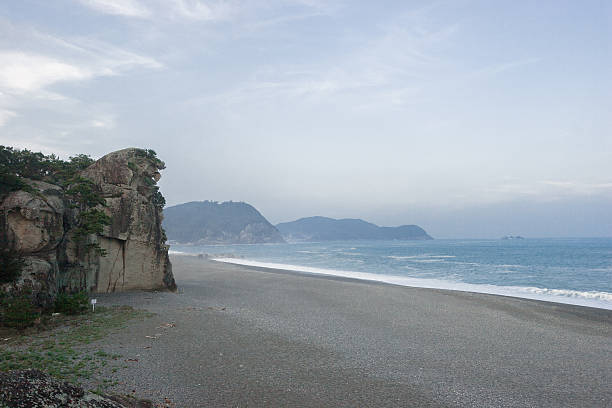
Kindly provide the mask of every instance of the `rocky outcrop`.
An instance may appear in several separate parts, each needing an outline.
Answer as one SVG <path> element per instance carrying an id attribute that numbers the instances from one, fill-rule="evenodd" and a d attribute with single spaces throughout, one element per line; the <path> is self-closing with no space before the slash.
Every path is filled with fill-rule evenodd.
<path id="1" fill-rule="evenodd" d="M 168 255 L 168 247 L 165 243 L 166 239 L 162 226 L 162 206 L 155 201 L 159 194 L 155 185 L 161 176 L 159 171 L 164 168 L 164 163 L 153 157 L 149 157 L 139 149 L 125 149 L 104 156 L 84 171 L 83 176 L 93 181 L 99 189 L 107 204 L 105 211 L 111 218 L 111 223 L 98 238 L 100 247 L 108 254 L 104 257 L 98 257 L 99 271 L 94 290 L 100 292 L 109 292 L 138 289 L 176 288 Z"/>
<path id="2" fill-rule="evenodd" d="M 38 370 L 17 370 L 4 373 L 0 371 L 0 406 L 19 408 L 42 407 L 53 408 L 150 408 L 154 405 L 149 401 L 120 396 L 107 396 L 85 391 L 82 387 L 73 385 L 66 382 L 61 382 Z"/>
<path id="3" fill-rule="evenodd" d="M 163 162 L 144 150 L 131 148 L 108 154 L 81 172 L 81 176 L 91 181 L 95 191 L 104 198 L 106 205 L 97 207 L 110 217 L 110 225 L 105 226 L 101 234 L 91 234 L 82 239 L 76 236 L 81 211 L 75 206 L 62 187 L 44 182 L 27 180 L 30 189 L 14 191 L 4 197 L 0 203 L 0 244 L 23 257 L 25 263 L 20 281 L 16 286 L 30 286 L 40 304 L 49 303 L 58 290 L 87 290 L 93 292 L 109 292 L 139 289 L 175 289 L 165 236 L 162 227 L 162 198 L 155 184 L 159 180 Z M 90 250 L 94 246 L 100 250 Z"/>
<path id="4" fill-rule="evenodd" d="M 16 286 L 26 286 L 32 290 L 38 304 L 47 305 L 52 301 L 58 289 L 60 248 L 65 247 L 65 238 L 66 234 L 76 222 L 75 218 L 76 214 L 64 197 L 62 188 L 44 182 L 28 180 L 30 191 L 21 190 L 10 193 L 0 204 L 0 243 L 12 252 L 21 256 L 25 262 L 21 278 Z M 11 285 L 4 285 L 5 290 L 11 289 Z"/>

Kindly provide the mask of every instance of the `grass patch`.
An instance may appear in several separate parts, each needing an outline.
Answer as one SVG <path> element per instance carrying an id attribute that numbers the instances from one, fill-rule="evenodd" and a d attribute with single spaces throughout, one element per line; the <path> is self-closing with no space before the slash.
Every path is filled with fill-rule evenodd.
<path id="1" fill-rule="evenodd" d="M 0 351 L 0 371 L 5 371 L 17 369 L 38 369 L 46 372 L 56 378 L 78 384 L 83 380 L 91 378 L 104 367 L 110 364 L 115 367 L 119 367 L 121 355 L 107 353 L 102 350 L 85 350 L 84 346 L 104 338 L 108 334 L 124 327 L 129 320 L 150 317 L 152 313 L 123 306 L 110 308 L 98 307 L 95 313 L 90 312 L 77 316 L 63 316 L 55 317 L 49 324 L 56 327 L 46 331 L 28 335 L 14 332 L 9 342 L 5 342 L 1 337 L 8 337 L 6 331 L 0 333 L 0 345 L 4 346 Z M 104 385 L 111 385 L 111 382 L 103 382 Z"/>

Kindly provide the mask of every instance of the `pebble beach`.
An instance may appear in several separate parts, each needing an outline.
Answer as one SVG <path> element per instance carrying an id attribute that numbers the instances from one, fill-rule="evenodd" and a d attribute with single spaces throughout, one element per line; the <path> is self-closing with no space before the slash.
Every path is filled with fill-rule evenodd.
<path id="1" fill-rule="evenodd" d="M 129 326 L 94 346 L 126 357 L 126 367 L 109 375 L 119 384 L 111 391 L 133 395 L 177 407 L 233 407 L 282 406 L 305 407 L 406 407 L 599 407 L 612 406 L 612 311 L 485 294 L 405 287 L 343 278 L 225 264 L 189 256 L 173 255 L 171 260 L 179 292 L 142 292 L 99 295 L 98 305 L 122 304 L 154 312 L 153 318 L 130 322 Z"/>

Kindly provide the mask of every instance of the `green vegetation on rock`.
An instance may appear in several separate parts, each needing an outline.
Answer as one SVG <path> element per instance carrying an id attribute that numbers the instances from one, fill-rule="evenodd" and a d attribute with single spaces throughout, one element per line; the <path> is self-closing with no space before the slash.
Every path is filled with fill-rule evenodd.
<path id="1" fill-rule="evenodd" d="M 16 252 L 8 250 L 0 243 L 0 284 L 10 283 L 16 281 L 21 276 L 21 272 L 23 268 L 25 262 L 22 256 Z"/>
<path id="2" fill-rule="evenodd" d="M 72 207 L 81 210 L 76 236 L 80 239 L 80 243 L 88 249 L 97 251 L 101 256 L 106 255 L 97 243 L 86 243 L 87 235 L 100 233 L 103 227 L 110 224 L 110 218 L 100 210 L 94 207 L 106 206 L 105 200 L 96 189 L 92 181 L 80 176 L 79 172 L 85 169 L 95 161 L 88 156 L 83 154 L 71 157 L 67 162 L 54 155 L 46 155 L 26 149 L 21 150 L 10 147 L 0 146 L 0 198 L 13 191 L 22 190 L 34 193 L 33 189 L 26 180 L 38 180 L 58 185 L 64 189 L 64 194 L 72 203 Z"/>
<path id="3" fill-rule="evenodd" d="M 33 152 L 27 149 L 20 150 L 0 145 L 0 173 L 3 177 L 0 191 L 13 188 L 8 192 L 22 189 L 23 185 L 23 179 L 39 180 L 65 187 L 72 183 L 78 172 L 86 168 L 95 161 L 88 156 L 83 154 L 71 157 L 67 162 L 52 154 L 48 155 L 38 152 Z M 13 186 L 3 184 L 11 181 L 12 179 Z"/>

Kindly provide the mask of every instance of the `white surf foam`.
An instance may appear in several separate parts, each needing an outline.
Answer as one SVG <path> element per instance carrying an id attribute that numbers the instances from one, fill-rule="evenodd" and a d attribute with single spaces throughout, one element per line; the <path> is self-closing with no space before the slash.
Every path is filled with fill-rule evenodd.
<path id="1" fill-rule="evenodd" d="M 278 263 L 272 263 L 233 258 L 213 258 L 214 261 L 240 265 L 300 272 L 312 274 L 325 275 L 380 282 L 404 286 L 461 291 L 508 296 L 522 298 L 592 307 L 612 310 L 612 293 L 593 291 L 580 291 L 560 289 L 552 289 L 532 287 L 506 286 L 501 286 L 485 284 L 472 284 L 456 281 L 418 278 L 390 275 L 383 275 L 361 272 L 327 269 Z"/>
<path id="2" fill-rule="evenodd" d="M 443 259 L 454 258 L 457 256 L 447 255 L 435 255 L 424 254 L 420 255 L 402 256 L 398 256 L 390 255 L 385 257 L 388 258 L 397 260 L 414 259 Z"/>
<path id="3" fill-rule="evenodd" d="M 205 254 L 201 253 L 193 253 L 180 251 L 170 250 L 169 249 L 168 254 L 171 255 L 192 256 L 195 257 L 202 255 L 206 255 Z"/>

